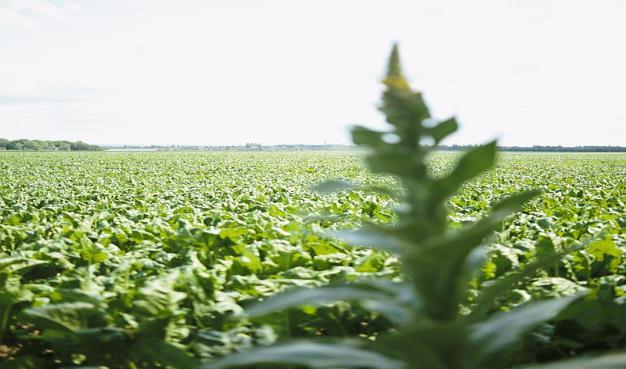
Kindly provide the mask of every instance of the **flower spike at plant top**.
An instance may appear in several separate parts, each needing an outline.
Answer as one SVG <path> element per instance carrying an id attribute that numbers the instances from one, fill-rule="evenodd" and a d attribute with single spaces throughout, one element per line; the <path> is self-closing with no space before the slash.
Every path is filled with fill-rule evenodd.
<path id="1" fill-rule="evenodd" d="M 442 140 L 457 130 L 455 118 L 434 122 L 420 92 L 412 90 L 402 72 L 397 44 L 390 55 L 381 108 L 390 126 L 388 131 L 377 131 L 364 127 L 353 127 L 352 136 L 355 144 L 370 149 L 365 161 L 372 172 L 398 177 L 402 187 L 396 220 L 392 225 L 366 224 L 356 231 L 337 231 L 331 235 L 354 245 L 371 247 L 392 252 L 399 256 L 405 277 L 402 283 L 379 280 L 366 280 L 346 285 L 333 285 L 311 289 L 293 289 L 269 298 L 247 310 L 248 315 L 252 318 L 302 305 L 317 305 L 339 300 L 359 302 L 364 307 L 384 316 L 395 325 L 396 329 L 371 341 L 361 343 L 292 341 L 242 352 L 204 366 L 205 369 L 255 365 L 261 363 L 300 365 L 316 368 L 387 368 L 442 369 L 507 368 L 506 352 L 532 327 L 553 317 L 579 296 L 552 299 L 529 303 L 509 311 L 488 315 L 489 307 L 496 305 L 498 291 L 503 291 L 520 281 L 521 277 L 510 276 L 483 290 L 484 299 L 468 314 L 461 314 L 460 305 L 467 301 L 470 281 L 484 264 L 486 253 L 483 242 L 504 220 L 535 196 L 537 192 L 526 192 L 510 196 L 494 206 L 488 214 L 478 221 L 459 229 L 452 229 L 447 220 L 447 200 L 466 183 L 492 167 L 496 157 L 496 143 L 492 142 L 473 148 L 462 155 L 451 171 L 443 175 L 433 176 L 428 167 L 428 156 Z M 626 364 L 625 354 L 548 365 L 544 368 L 616 368 Z M 336 182 L 319 188 L 326 189 L 345 189 L 347 185 Z M 521 276 L 542 267 L 538 264 L 526 266 Z"/>
<path id="2" fill-rule="evenodd" d="M 406 80 L 402 71 L 398 46 L 396 43 L 393 47 L 388 63 L 387 74 L 383 82 L 388 87 L 394 86 L 395 89 L 400 90 L 405 90 L 409 91 L 410 87 Z"/>

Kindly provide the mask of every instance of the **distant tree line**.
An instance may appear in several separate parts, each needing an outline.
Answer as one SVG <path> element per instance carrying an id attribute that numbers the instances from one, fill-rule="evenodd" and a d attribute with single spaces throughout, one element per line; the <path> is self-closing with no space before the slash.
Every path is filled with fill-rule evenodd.
<path id="1" fill-rule="evenodd" d="M 618 146 L 576 146 L 572 147 L 560 146 L 540 146 L 537 145 L 528 147 L 516 146 L 498 146 L 499 151 L 518 152 L 626 152 L 626 147 Z M 440 146 L 440 150 L 457 151 L 462 151 L 474 147 L 470 145 L 444 145 Z"/>
<path id="2" fill-rule="evenodd" d="M 15 140 L 11 140 L 0 138 L 0 151 L 4 150 L 17 151 L 94 151 L 103 150 L 99 146 L 91 145 L 81 141 L 72 142 L 70 141 L 58 141 L 36 140 L 21 139 Z"/>
<path id="3" fill-rule="evenodd" d="M 323 145 L 286 144 L 274 145 L 264 145 L 257 143 L 247 143 L 243 145 L 206 146 L 202 145 L 124 145 L 114 146 L 105 146 L 104 149 L 120 150 L 167 151 L 358 151 L 358 147 L 351 145 L 337 145 L 333 144 Z M 574 147 L 554 146 L 536 146 L 527 147 L 517 146 L 504 146 L 498 147 L 499 150 L 509 152 L 626 152 L 626 147 L 620 146 L 578 146 Z M 444 151 L 463 151 L 475 147 L 471 145 L 441 145 L 436 149 Z"/>
<path id="4" fill-rule="evenodd" d="M 243 145 L 225 145 L 221 146 L 213 145 L 118 145 L 104 146 L 104 149 L 116 151 L 132 150 L 145 151 L 346 151 L 357 150 L 356 146 L 350 145 L 334 145 L 336 144 L 320 145 L 284 144 L 276 145 L 264 145 L 257 143 L 247 143 Z"/>

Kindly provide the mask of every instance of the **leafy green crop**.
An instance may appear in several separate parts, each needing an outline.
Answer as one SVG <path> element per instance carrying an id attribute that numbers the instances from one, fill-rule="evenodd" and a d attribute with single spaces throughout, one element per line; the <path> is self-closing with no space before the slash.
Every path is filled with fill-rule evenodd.
<path id="1" fill-rule="evenodd" d="M 403 76 L 397 46 L 393 47 L 389 60 L 381 109 L 392 128 L 388 131 L 376 131 L 363 127 L 355 127 L 352 131 L 353 143 L 370 148 L 365 162 L 374 173 L 392 175 L 400 181 L 401 191 L 396 194 L 395 220 L 389 225 L 366 221 L 357 231 L 337 231 L 329 234 L 352 244 L 377 248 L 395 255 L 399 258 L 404 278 L 397 282 L 376 279 L 309 289 L 294 289 L 270 298 L 246 311 L 252 318 L 297 306 L 322 304 L 333 300 L 358 301 L 367 309 L 381 315 L 393 323 L 394 329 L 371 340 L 321 343 L 302 340 L 288 340 L 281 344 L 244 351 L 203 367 L 209 369 L 276 363 L 296 364 L 316 368 L 441 368 L 499 368 L 511 366 L 509 355 L 526 332 L 557 315 L 580 297 L 576 290 L 568 297 L 556 297 L 526 304 L 508 311 L 488 314 L 502 293 L 515 286 L 530 273 L 540 268 L 559 267 L 560 259 L 565 253 L 582 249 L 611 270 L 618 267 L 621 254 L 610 238 L 558 251 L 552 239 L 546 238 L 536 248 L 536 261 L 483 289 L 476 298 L 471 287 L 486 266 L 488 250 L 484 243 L 486 237 L 501 226 L 508 217 L 537 195 L 537 191 L 528 191 L 509 196 L 490 206 L 488 214 L 469 224 L 458 227 L 448 221 L 447 201 L 466 184 L 492 167 L 496 157 L 496 142 L 475 147 L 462 155 L 446 173 L 434 173 L 428 166 L 428 156 L 443 139 L 458 129 L 454 118 L 438 122 L 433 120 L 420 92 L 413 91 Z M 596 367 L 609 368 L 626 366 L 626 353 L 597 359 L 535 366 L 539 367 Z M 347 182 L 336 181 L 319 186 L 324 191 L 350 189 Z M 491 271 L 499 269 L 498 261 L 491 260 Z M 550 227 L 550 220 L 542 220 L 538 226 Z M 519 267 L 510 256 L 511 267 Z M 393 193 L 393 188 L 378 192 Z M 512 253 L 501 251 L 505 258 Z"/>
<path id="2" fill-rule="evenodd" d="M 318 365 L 332 366 L 335 350 L 326 339 L 377 342 L 391 336 L 413 315 L 412 310 L 383 310 L 389 301 L 408 301 L 416 293 L 402 273 L 399 257 L 389 251 L 366 246 L 394 246 L 367 233 L 349 233 L 364 224 L 377 228 L 397 224 L 402 188 L 396 177 L 372 175 L 362 163 L 363 155 L 357 152 L 223 153 L 125 153 L 115 152 L 51 153 L 1 152 L 0 161 L 0 368 L 163 368 L 192 368 L 238 352 L 296 339 L 325 339 L 296 347 Z M 625 248 L 626 158 L 625 154 L 554 154 L 500 153 L 495 167 L 466 183 L 446 202 L 447 232 L 471 225 L 490 214 L 490 208 L 510 194 L 535 188 L 543 192 L 483 241 L 486 261 L 466 286 L 467 292 L 458 310 L 459 317 L 469 317 L 473 311 L 482 311 L 481 317 L 525 306 L 531 301 L 588 292 L 555 317 L 534 327 L 504 358 L 513 365 L 539 362 L 626 348 L 626 321 L 624 307 L 626 261 L 622 255 Z M 314 304 L 291 303 L 293 308 L 277 311 L 254 303 L 295 287 L 318 287 Z M 429 177 L 442 179 L 459 161 L 460 155 L 424 148 Z M 323 178 L 339 178 L 320 190 L 346 189 L 330 193 L 310 192 L 309 188 Z M 500 279 L 520 281 L 500 292 L 490 286 Z M 323 234 L 351 235 L 359 248 Z M 354 363 L 380 363 L 375 350 Z M 343 302 L 346 286 L 361 299 Z M 582 248 L 560 259 L 571 248 Z M 310 298 L 293 293 L 294 299 Z"/>

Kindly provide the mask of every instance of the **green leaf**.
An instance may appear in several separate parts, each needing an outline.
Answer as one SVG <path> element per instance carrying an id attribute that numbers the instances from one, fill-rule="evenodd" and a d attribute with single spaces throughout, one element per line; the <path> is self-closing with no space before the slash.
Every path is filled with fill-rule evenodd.
<path id="1" fill-rule="evenodd" d="M 479 353 L 480 358 L 488 359 L 490 355 L 500 352 L 515 343 L 523 334 L 536 325 L 547 320 L 552 318 L 580 296 L 576 295 L 532 303 L 519 307 L 507 312 L 503 312 L 496 314 L 485 321 L 472 326 L 470 337 Z"/>
<path id="2" fill-rule="evenodd" d="M 19 281 L 15 280 L 10 283 L 6 283 L 0 287 L 0 342 L 2 342 L 8 326 L 14 305 L 18 304 L 18 303 L 32 300 L 34 296 L 32 292 L 20 285 Z"/>
<path id="3" fill-rule="evenodd" d="M 444 138 L 450 135 L 455 132 L 458 128 L 458 123 L 454 117 L 441 122 L 435 126 L 428 129 L 427 132 L 435 141 L 435 143 L 441 142 Z"/>
<path id="4" fill-rule="evenodd" d="M 89 357 L 94 357 L 105 356 L 107 352 L 125 352 L 129 346 L 128 333 L 123 328 L 110 327 L 100 327 L 83 329 L 76 332 L 73 339 L 81 353 Z M 67 342 L 67 337 L 61 336 L 52 339 L 63 344 Z"/>
<path id="5" fill-rule="evenodd" d="M 354 231 L 350 230 L 329 231 L 324 233 L 329 236 L 354 246 L 360 246 L 384 250 L 400 254 L 405 252 L 407 246 L 399 239 L 391 234 L 392 230 L 386 230 L 379 228 L 375 228 L 372 226 L 365 226 L 362 228 Z"/>
<path id="6" fill-rule="evenodd" d="M 152 339 L 142 339 L 133 344 L 131 352 L 134 357 L 150 362 L 156 362 L 169 367 L 184 369 L 193 369 L 198 367 L 198 363 L 183 350 L 158 338 Z"/>
<path id="7" fill-rule="evenodd" d="M 323 287 L 308 289 L 295 289 L 286 291 L 273 296 L 264 301 L 257 304 L 246 310 L 247 314 L 252 317 L 260 316 L 286 309 L 303 305 L 320 305 L 336 301 L 355 301 L 367 299 L 380 299 L 385 300 L 389 298 L 389 294 L 384 294 L 379 291 L 373 290 L 369 290 L 348 285 Z"/>
<path id="8" fill-rule="evenodd" d="M 455 181 L 460 182 L 465 182 L 471 179 L 492 167 L 495 161 L 496 151 L 496 141 L 491 142 L 471 149 L 463 155 L 457 164 L 452 174 Z"/>
<path id="9" fill-rule="evenodd" d="M 551 363 L 538 364 L 520 367 L 516 367 L 516 369 L 622 369 L 626 368 L 626 354 L 622 353 L 617 353 L 594 357 L 586 357 L 560 361 Z"/>
<path id="10" fill-rule="evenodd" d="M 392 150 L 384 152 L 380 152 L 375 155 L 371 155 L 366 158 L 369 167 L 374 173 L 389 174 L 401 177 L 410 177 L 414 175 L 418 172 L 418 168 L 415 162 L 411 156 L 399 150 Z"/>
<path id="11" fill-rule="evenodd" d="M 394 369 L 404 368 L 404 364 L 400 362 L 386 357 L 378 353 L 350 346 L 339 344 L 323 344 L 306 341 L 296 341 L 286 344 L 257 348 L 230 355 L 213 363 L 202 365 L 199 369 L 217 369 L 259 364 L 263 363 L 300 365 L 312 368 L 326 369 L 331 368 L 361 368 Z"/>
<path id="12" fill-rule="evenodd" d="M 43 307 L 26 309 L 23 313 L 26 320 L 32 323 L 37 327 L 41 329 L 49 329 L 70 332 L 75 332 L 80 329 L 87 328 L 90 317 L 96 313 L 94 305 L 82 302 L 73 303 L 51 304 Z"/>
<path id="13" fill-rule="evenodd" d="M 165 339 L 167 328 L 169 324 L 169 320 L 165 318 L 154 318 L 150 319 L 147 319 L 141 322 L 136 333 L 137 339 L 152 339 L 154 338 Z"/>
<path id="14" fill-rule="evenodd" d="M 7 258 L 0 258 L 0 272 L 9 272 L 7 273 L 23 272 L 28 269 L 38 265 L 47 264 L 47 262 L 42 260 L 32 259 L 27 258 L 23 257 L 11 257 Z"/>
<path id="15" fill-rule="evenodd" d="M 351 129 L 352 138 L 353 142 L 357 145 L 366 145 L 370 146 L 375 147 L 386 144 L 383 139 L 384 132 L 375 131 L 365 127 L 360 126 L 356 126 Z"/>
<path id="16" fill-rule="evenodd" d="M 351 182 L 340 180 L 328 180 L 321 183 L 314 185 L 312 188 L 313 191 L 323 193 L 329 193 L 355 189 L 358 187 Z"/>
<path id="17" fill-rule="evenodd" d="M 369 311 L 377 313 L 384 317 L 398 327 L 404 327 L 415 322 L 415 315 L 413 311 L 406 306 L 400 304 L 392 298 L 385 300 L 364 300 L 360 302 L 362 306 Z"/>
<path id="18" fill-rule="evenodd" d="M 435 195 L 434 199 L 438 200 L 446 198 L 455 193 L 463 184 L 489 169 L 494 165 L 496 154 L 496 141 L 473 148 L 466 152 L 464 154 L 458 162 L 452 172 L 440 179 L 433 181 L 432 190 Z"/>
<path id="19" fill-rule="evenodd" d="M 492 211 L 504 211 L 515 212 L 520 210 L 524 204 L 525 204 L 539 195 L 542 192 L 538 190 L 530 190 L 511 195 L 508 196 L 501 200 L 494 206 L 493 205 Z"/>
<path id="20" fill-rule="evenodd" d="M 538 260 L 525 264 L 521 270 L 517 270 L 512 273 L 508 274 L 497 280 L 492 284 L 484 289 L 479 296 L 474 307 L 472 308 L 472 312 L 467 316 L 467 320 L 476 321 L 485 315 L 493 305 L 497 297 L 512 289 L 521 281 L 535 274 L 538 270 L 546 267 L 561 259 L 564 256 L 571 253 L 585 248 L 590 243 L 596 238 L 578 244 L 549 257 L 544 259 Z"/>
<path id="21" fill-rule="evenodd" d="M 270 297 L 266 300 L 252 306 L 245 312 L 251 317 L 257 317 L 294 307 L 305 305 L 317 306 L 338 301 L 358 301 L 372 310 L 380 313 L 396 323 L 408 323 L 412 318 L 412 313 L 409 307 L 400 302 L 411 303 L 412 295 L 408 298 L 404 286 L 396 284 L 383 285 L 385 281 L 378 283 L 374 281 L 365 281 L 346 285 L 328 286 L 309 289 L 299 288 L 289 290 Z"/>
<path id="22" fill-rule="evenodd" d="M 621 263 L 621 259 L 623 251 L 616 245 L 612 238 L 609 237 L 592 243 L 584 250 L 592 256 L 597 264 L 604 265 L 609 272 L 616 273 Z"/>

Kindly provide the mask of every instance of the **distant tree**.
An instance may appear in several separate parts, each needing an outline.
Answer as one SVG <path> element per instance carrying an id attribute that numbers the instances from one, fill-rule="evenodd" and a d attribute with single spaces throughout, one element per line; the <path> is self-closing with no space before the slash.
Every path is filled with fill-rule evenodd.
<path id="1" fill-rule="evenodd" d="M 515 152 L 626 152 L 626 147 L 620 146 L 576 146 L 572 147 L 562 146 L 540 146 L 537 145 L 528 147 L 518 146 L 499 146 L 498 149 L 502 151 Z M 441 150 L 460 151 L 474 147 L 470 145 L 443 145 L 439 147 Z"/>
<path id="2" fill-rule="evenodd" d="M 56 144 L 56 149 L 59 151 L 71 151 L 71 147 L 70 143 L 66 142 L 60 142 Z"/>
<path id="3" fill-rule="evenodd" d="M 76 142 L 64 141 L 31 140 L 25 139 L 11 140 L 0 138 L 0 150 L 29 151 L 69 151 L 73 150 L 82 151 L 94 151 L 101 150 L 103 149 L 95 145 L 91 145 L 81 141 Z"/>
<path id="4" fill-rule="evenodd" d="M 245 146 L 246 149 L 249 150 L 261 150 L 263 149 L 263 145 L 259 143 L 246 143 Z"/>

